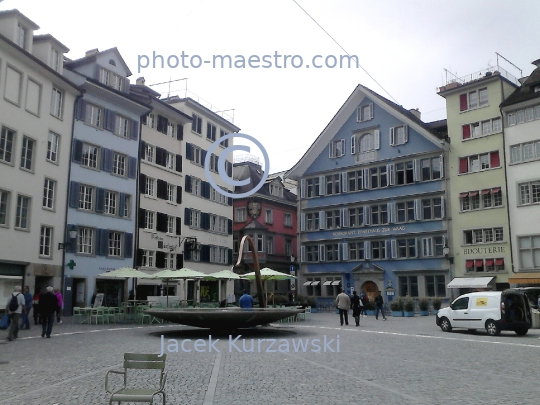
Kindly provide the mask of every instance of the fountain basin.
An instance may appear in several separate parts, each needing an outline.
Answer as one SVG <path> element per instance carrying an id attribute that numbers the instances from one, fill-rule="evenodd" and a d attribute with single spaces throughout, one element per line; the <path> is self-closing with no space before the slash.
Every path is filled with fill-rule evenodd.
<path id="1" fill-rule="evenodd" d="M 293 316 L 304 311 L 304 309 L 290 308 L 175 308 L 173 309 L 147 309 L 144 312 L 157 318 L 184 325 L 215 330 L 228 330 L 251 327 L 270 323 Z"/>

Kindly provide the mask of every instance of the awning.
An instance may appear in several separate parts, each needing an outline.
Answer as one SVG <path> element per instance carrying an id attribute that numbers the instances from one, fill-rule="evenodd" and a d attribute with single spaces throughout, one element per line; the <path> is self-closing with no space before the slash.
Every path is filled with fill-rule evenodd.
<path id="1" fill-rule="evenodd" d="M 499 186 L 498 188 L 494 188 L 491 190 L 493 194 L 500 192 L 501 190 L 501 189 Z"/>
<path id="2" fill-rule="evenodd" d="M 494 263 L 494 259 L 486 259 L 486 264 L 485 262 L 486 267 L 494 266 L 493 265 Z"/>
<path id="3" fill-rule="evenodd" d="M 504 264 L 504 259 L 502 258 L 497 258 L 499 259 L 495 259 L 495 265 L 500 266 Z"/>
<path id="4" fill-rule="evenodd" d="M 305 281 L 307 282 L 303 283 L 303 286 L 307 286 L 311 285 L 312 281 Z"/>
<path id="5" fill-rule="evenodd" d="M 475 262 L 475 267 L 482 267 L 483 265 L 483 259 L 476 259 Z"/>
<path id="6" fill-rule="evenodd" d="M 493 279 L 495 277 L 472 277 L 468 278 L 454 278 L 447 286 L 447 288 L 487 288 L 489 284 Z"/>
<path id="7" fill-rule="evenodd" d="M 470 268 L 473 267 L 474 261 L 475 260 L 466 260 L 466 268 Z"/>
<path id="8" fill-rule="evenodd" d="M 341 281 L 334 281 L 333 280 L 332 285 L 340 285 L 341 283 Z"/>
<path id="9" fill-rule="evenodd" d="M 324 286 L 331 285 L 332 285 L 332 281 L 325 281 L 323 284 Z"/>
<path id="10" fill-rule="evenodd" d="M 463 198 L 468 197 L 469 193 L 467 192 L 463 192 L 465 193 L 460 193 L 459 196 L 459 198 Z"/>
<path id="11" fill-rule="evenodd" d="M 477 194 L 478 196 L 478 191 L 471 191 L 473 192 L 469 192 L 469 196 L 472 197 L 476 196 Z"/>
<path id="12" fill-rule="evenodd" d="M 491 193 L 491 189 L 486 189 L 488 190 L 482 190 L 481 193 L 483 195 L 489 194 Z"/>
<path id="13" fill-rule="evenodd" d="M 509 277 L 508 282 L 511 284 L 540 284 L 540 273 L 518 273 L 513 276 L 514 277 Z"/>
<path id="14" fill-rule="evenodd" d="M 320 284 L 320 281 L 315 281 L 311 283 L 312 286 L 316 286 Z"/>

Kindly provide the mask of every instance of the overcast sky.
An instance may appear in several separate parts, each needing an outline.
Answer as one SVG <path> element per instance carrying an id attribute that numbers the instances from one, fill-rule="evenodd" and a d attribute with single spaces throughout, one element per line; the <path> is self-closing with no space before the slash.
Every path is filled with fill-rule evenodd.
<path id="1" fill-rule="evenodd" d="M 298 5 L 292 0 L 255 1 L 251 0 L 154 0 L 150 2 L 95 0 L 84 4 L 70 0 L 6 0 L 0 3 L 0 9 L 17 9 L 41 27 L 37 34 L 51 34 L 71 49 L 68 58 L 81 58 L 88 49 L 104 50 L 116 46 L 132 71 L 131 82 L 144 75 L 147 85 L 175 79 L 189 78 L 171 84 L 170 94 L 184 96 L 186 83 L 190 98 L 198 96 L 215 106 L 216 110 L 234 110 L 234 124 L 241 128 L 241 132 L 256 137 L 269 152 L 271 172 L 287 170 L 298 161 L 359 83 L 407 108 L 419 108 L 425 122 L 446 118 L 444 99 L 436 94 L 436 89 L 445 83 L 445 68 L 462 77 L 497 63 L 496 51 L 522 69 L 524 77 L 533 70 L 532 61 L 540 58 L 540 51 L 536 44 L 540 1 L 467 0 L 437 1 L 430 0 L 344 1 L 297 0 Z M 152 56 L 154 51 L 166 58 L 170 55 L 200 55 L 201 59 L 212 61 L 213 55 L 242 55 L 247 59 L 252 55 L 300 55 L 305 67 L 293 68 L 289 59 L 287 68 L 231 68 L 214 68 L 209 63 L 197 68 L 147 68 L 138 73 L 139 55 Z M 361 68 L 306 68 L 315 55 L 333 55 L 337 57 L 345 53 L 329 34 L 351 55 L 357 55 Z M 499 65 L 517 77 L 521 74 L 504 60 Z M 155 86 L 165 96 L 169 86 Z M 363 67 L 379 84 L 367 75 Z M 278 63 L 283 67 L 283 56 Z"/>

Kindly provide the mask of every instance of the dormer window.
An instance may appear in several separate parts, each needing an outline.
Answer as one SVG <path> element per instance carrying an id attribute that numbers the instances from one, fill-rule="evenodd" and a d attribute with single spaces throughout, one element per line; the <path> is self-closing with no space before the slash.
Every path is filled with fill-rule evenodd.
<path id="1" fill-rule="evenodd" d="M 54 70 L 60 73 L 60 69 L 62 65 L 62 53 L 57 50 L 58 49 L 52 48 L 51 50 L 50 63 L 50 67 Z"/>
<path id="2" fill-rule="evenodd" d="M 111 87 L 119 91 L 123 91 L 124 78 L 104 68 L 100 68 L 99 82 L 103 84 Z"/>
<path id="3" fill-rule="evenodd" d="M 16 42 L 19 46 L 25 50 L 28 50 L 27 45 L 28 29 L 25 27 L 20 23 L 18 23 L 17 32 Z"/>
<path id="4" fill-rule="evenodd" d="M 271 195 L 283 198 L 283 187 L 280 186 L 275 184 L 270 184 L 269 189 Z"/>

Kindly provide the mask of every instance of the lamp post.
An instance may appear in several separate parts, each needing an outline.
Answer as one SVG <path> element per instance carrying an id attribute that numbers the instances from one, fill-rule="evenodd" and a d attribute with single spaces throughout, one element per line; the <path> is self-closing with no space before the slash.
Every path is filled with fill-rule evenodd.
<path id="1" fill-rule="evenodd" d="M 62 250 L 69 246 L 77 236 L 77 230 L 73 230 L 69 231 L 69 237 L 70 241 L 66 242 L 62 242 L 58 244 L 58 250 Z"/>

